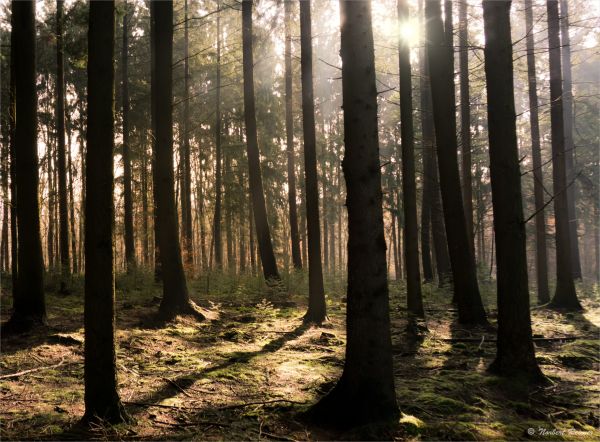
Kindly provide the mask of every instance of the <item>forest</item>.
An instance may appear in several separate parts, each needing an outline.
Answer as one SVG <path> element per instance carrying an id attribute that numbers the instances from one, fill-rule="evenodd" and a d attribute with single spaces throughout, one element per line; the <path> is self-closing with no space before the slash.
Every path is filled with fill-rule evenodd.
<path id="1" fill-rule="evenodd" d="M 600 1 L 591 0 L 0 0 L 0 437 L 4 440 L 456 440 L 600 440 Z"/>

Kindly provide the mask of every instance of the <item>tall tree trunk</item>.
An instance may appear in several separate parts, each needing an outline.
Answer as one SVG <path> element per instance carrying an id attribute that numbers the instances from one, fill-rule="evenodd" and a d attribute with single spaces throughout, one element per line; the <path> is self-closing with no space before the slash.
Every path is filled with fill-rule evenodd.
<path id="1" fill-rule="evenodd" d="M 53 163 L 53 144 L 51 139 L 49 136 L 45 142 L 47 147 L 46 152 L 46 167 L 48 190 L 48 229 L 46 241 L 48 267 L 47 268 L 49 272 L 54 272 L 55 268 L 55 256 L 54 252 L 55 232 L 55 189 Z"/>
<path id="2" fill-rule="evenodd" d="M 151 12 L 152 30 L 154 34 L 152 52 L 152 80 L 154 84 L 152 113 L 154 134 L 154 148 L 153 177 L 156 213 L 155 220 L 155 234 L 158 238 L 163 285 L 163 295 L 159 311 L 164 318 L 169 319 L 179 314 L 191 314 L 202 320 L 203 316 L 189 297 L 183 266 L 178 233 L 177 216 L 175 208 L 173 161 L 172 89 L 173 10 L 173 1 L 151 2 Z"/>
<path id="3" fill-rule="evenodd" d="M 226 241 L 227 263 L 227 268 L 228 272 L 235 272 L 235 264 L 233 239 L 232 224 L 232 202 L 233 198 L 231 170 L 231 152 L 229 152 L 225 155 L 224 162 L 224 180 L 225 212 L 225 231 Z M 225 124 L 225 133 L 227 133 L 227 124 Z"/>
<path id="4" fill-rule="evenodd" d="M 286 130 L 287 164 L 288 196 L 290 230 L 293 266 L 297 269 L 302 269 L 302 259 L 300 251 L 300 243 L 298 226 L 295 166 L 294 137 L 294 127 L 292 101 L 293 97 L 292 88 L 292 70 L 291 47 L 291 17 L 292 1 L 284 1 L 285 25 L 285 94 Z"/>
<path id="5" fill-rule="evenodd" d="M 425 317 L 422 298 L 419 264 L 419 255 L 417 209 L 414 148 L 414 137 L 412 99 L 412 88 L 410 54 L 410 48 L 409 43 L 401 38 L 399 42 L 400 103 L 401 123 L 401 139 L 403 194 L 403 206 L 405 222 L 404 250 L 405 254 L 405 265 L 407 273 L 407 306 L 410 313 L 420 317 Z M 408 21 L 409 16 L 407 0 L 398 0 L 398 17 L 400 22 Z"/>
<path id="6" fill-rule="evenodd" d="M 135 250 L 134 239 L 133 216 L 132 178 L 131 157 L 131 151 L 129 139 L 130 134 L 129 121 L 129 104 L 128 71 L 128 22 L 129 16 L 126 9 L 123 19 L 122 52 L 122 111 L 123 133 L 123 168 L 124 172 L 123 176 L 124 198 L 124 231 L 126 268 L 128 273 L 132 271 L 135 266 Z M 127 2 L 124 7 L 127 8 Z"/>
<path id="7" fill-rule="evenodd" d="M 313 84 L 312 53 L 311 7 L 310 0 L 300 1 L 301 53 L 302 106 L 304 141 L 304 160 L 306 196 L 306 207 L 308 242 L 309 286 L 309 303 L 308 310 L 304 318 L 305 322 L 321 323 L 326 317 L 326 308 L 321 261 L 320 226 L 319 219 L 319 203 L 317 169 L 315 123 Z M 325 236 L 328 231 L 324 231 Z"/>
<path id="8" fill-rule="evenodd" d="M 68 207 L 66 162 L 65 139 L 65 115 L 64 72 L 63 27 L 63 12 L 64 0 L 57 0 L 56 9 L 57 65 L 56 94 L 57 144 L 58 192 L 59 214 L 59 234 L 61 273 L 60 293 L 68 293 L 67 284 L 70 274 L 69 226 Z"/>
<path id="9" fill-rule="evenodd" d="M 17 210 L 16 163 L 16 135 L 15 131 L 16 125 L 16 63 L 15 63 L 17 48 L 14 33 L 11 33 L 10 66 L 9 101 L 9 136 L 10 144 L 9 148 L 10 166 L 10 183 L 11 203 L 10 207 L 11 229 L 11 274 L 13 305 L 16 304 L 16 299 L 18 295 L 17 284 L 18 286 L 18 243 Z M 11 26 L 13 24 L 11 12 Z"/>
<path id="10" fill-rule="evenodd" d="M 341 45 L 345 152 L 343 167 L 346 182 L 349 231 L 348 247 L 347 330 L 346 356 L 343 373 L 335 388 L 312 409 L 321 420 L 330 420 L 353 425 L 386 419 L 395 420 L 398 414 L 394 384 L 390 327 L 386 256 L 382 204 L 381 174 L 380 170 L 374 52 L 371 18 L 371 2 L 342 0 L 340 4 L 341 22 Z"/>
<path id="11" fill-rule="evenodd" d="M 578 236 L 578 224 L 576 200 L 575 148 L 573 136 L 574 117 L 573 108 L 572 76 L 571 57 L 571 49 L 569 31 L 569 21 L 568 0 L 560 0 L 560 24 L 561 46 L 562 69 L 563 79 L 563 99 L 565 154 L 566 172 L 568 189 L 567 190 L 567 203 L 572 266 L 573 278 L 580 279 L 582 275 Z"/>
<path id="12" fill-rule="evenodd" d="M 190 78 L 189 61 L 188 0 L 185 0 L 184 5 L 184 78 L 183 141 L 183 157 L 181 160 L 183 165 L 182 169 L 183 177 L 182 181 L 183 185 L 181 191 L 182 226 L 184 253 L 184 261 L 189 271 L 192 271 L 193 263 L 193 240 L 192 217 L 191 184 L 191 159 L 190 136 L 189 84 Z M 220 64 L 220 44 L 219 47 L 218 64 Z M 220 83 L 216 86 L 220 89 Z"/>
<path id="13" fill-rule="evenodd" d="M 473 201 L 472 189 L 471 150 L 471 124 L 469 78 L 469 46 L 468 31 L 467 0 L 459 0 L 459 42 L 460 50 L 459 54 L 460 76 L 461 141 L 462 159 L 462 186 L 464 207 L 467 230 L 471 249 L 471 253 L 475 256 L 474 242 Z"/>
<path id="14" fill-rule="evenodd" d="M 113 194 L 114 187 L 113 164 L 114 130 L 114 27 L 114 1 L 90 1 L 88 45 L 88 122 L 86 174 L 88 178 L 86 201 L 86 220 L 94 220 L 85 224 L 85 258 L 86 262 L 84 324 L 85 335 L 84 358 L 85 409 L 84 421 L 119 423 L 128 419 L 118 393 L 115 342 L 115 308 L 113 238 L 114 209 Z"/>
<path id="15" fill-rule="evenodd" d="M 75 175 L 72 159 L 72 129 L 70 118 L 67 118 L 68 147 L 67 155 L 68 180 L 69 206 L 70 214 L 71 252 L 73 264 L 71 269 L 75 275 L 79 272 L 77 253 L 76 226 L 75 217 L 75 208 L 73 176 Z"/>
<path id="16" fill-rule="evenodd" d="M 221 53 L 220 24 L 220 12 L 217 15 L 217 56 L 216 89 L 216 113 L 215 136 L 215 142 L 216 150 L 215 155 L 216 159 L 215 168 L 215 201 L 213 223 L 213 233 L 214 253 L 215 263 L 218 270 L 222 270 L 222 246 L 221 223 L 222 178 L 222 157 L 221 138 L 222 126 L 220 105 L 221 107 L 221 94 L 220 90 L 221 82 L 220 51 Z"/>
<path id="17" fill-rule="evenodd" d="M 535 48 L 534 44 L 532 0 L 525 0 L 525 5 L 527 60 L 530 118 L 530 124 L 532 147 L 535 210 L 536 252 L 536 275 L 538 303 L 543 304 L 549 302 L 548 272 L 545 216 L 544 211 L 544 190 L 539 127 L 537 85 L 535 63 Z"/>
<path id="18" fill-rule="evenodd" d="M 571 251 L 571 241 L 569 229 L 569 224 L 567 186 L 571 183 L 567 182 L 565 151 L 563 100 L 559 30 L 558 0 L 547 0 L 548 34 L 550 52 L 549 56 L 550 72 L 551 118 L 553 171 L 553 185 L 556 240 L 556 266 L 557 276 L 555 293 L 551 303 L 554 307 L 580 310 L 581 306 L 577 297 L 573 277 Z"/>
<path id="19" fill-rule="evenodd" d="M 145 140 L 147 139 L 143 135 L 141 149 L 141 160 L 140 165 L 141 169 L 142 213 L 142 250 L 144 265 L 148 266 L 150 262 L 149 245 L 149 219 L 148 194 L 147 159 L 147 154 Z"/>
<path id="20" fill-rule="evenodd" d="M 483 307 L 476 277 L 476 267 L 469 240 L 463 207 L 457 158 L 455 108 L 453 80 L 453 68 L 447 42 L 444 38 L 439 0 L 428 0 L 425 7 L 427 22 L 427 55 L 429 63 L 438 160 L 444 216 L 450 258 L 452 266 L 454 293 L 458 303 L 459 319 L 460 323 L 487 323 L 486 314 Z"/>
<path id="21" fill-rule="evenodd" d="M 17 292 L 15 297 L 12 315 L 8 323 L 3 326 L 3 332 L 13 331 L 18 332 L 46 323 L 46 311 L 43 281 L 43 260 L 40 229 L 38 194 L 37 117 L 36 77 L 35 58 L 36 54 L 35 39 L 35 1 L 12 1 L 12 10 L 11 61 L 14 65 L 15 95 L 15 113 L 14 126 L 15 173 L 17 193 L 16 208 L 18 223 L 18 269 Z"/>
<path id="22" fill-rule="evenodd" d="M 497 277 L 498 323 L 497 356 L 489 369 L 502 375 L 522 374 L 536 380 L 544 379 L 536 362 L 532 338 L 529 298 L 526 247 L 526 236 L 522 205 L 521 178 L 516 128 L 516 115 L 514 101 L 513 69 L 510 18 L 511 1 L 483 0 L 485 42 L 485 71 L 486 75 L 490 164 L 494 227 L 497 250 Z"/>
<path id="23" fill-rule="evenodd" d="M 242 6 L 243 73 L 244 83 L 244 111 L 247 145 L 247 152 L 249 167 L 249 185 L 251 194 L 256 227 L 258 247 L 263 269 L 265 280 L 280 280 L 272 244 L 270 230 L 267 215 L 265 199 L 263 188 L 257 136 L 254 88 L 253 38 L 252 31 L 252 18 L 253 0 L 244 0 Z"/>

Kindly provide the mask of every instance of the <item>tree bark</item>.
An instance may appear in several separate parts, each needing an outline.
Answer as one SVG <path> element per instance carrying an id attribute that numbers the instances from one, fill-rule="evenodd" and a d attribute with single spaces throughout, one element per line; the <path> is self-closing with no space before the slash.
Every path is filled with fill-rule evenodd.
<path id="1" fill-rule="evenodd" d="M 170 319 L 179 314 L 191 314 L 200 319 L 204 318 L 189 298 L 183 265 L 178 234 L 177 215 L 175 208 L 173 160 L 172 90 L 173 9 L 173 1 L 151 2 L 151 17 L 154 35 L 152 53 L 153 101 L 152 112 L 155 143 L 154 147 L 153 176 L 156 212 L 155 221 L 155 232 L 159 245 L 163 287 L 163 295 L 159 310 L 163 318 Z"/>
<path id="2" fill-rule="evenodd" d="M 454 292 L 458 304 L 459 322 L 468 324 L 483 323 L 487 322 L 477 282 L 475 261 L 469 243 L 461 192 L 457 156 L 455 109 L 453 78 L 453 68 L 447 42 L 444 38 L 439 0 L 427 0 L 425 9 L 427 21 L 427 55 L 429 64 L 439 170 L 445 224 L 453 276 Z"/>
<path id="3" fill-rule="evenodd" d="M 408 311 L 419 317 L 425 317 L 422 298 L 419 263 L 419 253 L 415 169 L 414 146 L 414 132 L 413 123 L 411 66 L 410 61 L 410 48 L 409 43 L 400 39 L 399 44 L 400 101 L 401 127 L 402 176 L 403 182 L 403 206 L 405 222 L 404 240 L 405 265 L 407 273 L 407 303 Z M 400 22 L 409 20 L 408 5 L 405 0 L 398 0 L 398 17 Z"/>
<path id="4" fill-rule="evenodd" d="M 490 167 L 497 261 L 498 336 L 497 343 L 497 355 L 489 370 L 502 375 L 524 375 L 534 380 L 544 379 L 536 361 L 532 338 L 529 298 L 526 247 L 526 236 L 522 204 L 521 179 L 517 139 L 514 94 L 512 50 L 510 19 L 511 1 L 483 0 L 485 44 L 485 69 L 487 89 L 487 96 Z"/>
<path id="5" fill-rule="evenodd" d="M 271 281 L 276 282 L 280 280 L 273 248 L 267 215 L 265 199 L 263 188 L 257 136 L 254 88 L 254 75 L 252 21 L 253 0 L 244 0 L 242 6 L 243 73 L 244 83 L 244 112 L 246 131 L 247 152 L 249 167 L 249 182 L 256 228 L 258 248 L 262 264 L 264 277 L 267 282 Z"/>
<path id="6" fill-rule="evenodd" d="M 553 170 L 553 183 L 556 241 L 556 266 L 557 276 L 555 293 L 551 303 L 554 307 L 578 310 L 582 308 L 577 297 L 573 277 L 571 250 L 571 242 L 569 224 L 567 186 L 568 186 L 566 169 L 563 102 L 560 47 L 558 0 L 547 0 L 548 34 L 550 52 L 549 56 L 550 76 L 551 122 Z"/>
<path id="7" fill-rule="evenodd" d="M 46 311 L 43 280 L 43 261 L 40 228 L 38 194 L 37 120 L 35 22 L 35 1 L 12 1 L 12 11 L 11 60 L 14 65 L 15 97 L 14 141 L 15 161 L 15 173 L 17 193 L 16 206 L 18 237 L 18 273 L 17 288 L 12 315 L 8 323 L 3 327 L 3 331 L 25 331 L 37 325 L 46 324 Z"/>
<path id="8" fill-rule="evenodd" d="M 113 163 L 114 133 L 114 36 L 115 27 L 114 1 L 91 1 L 89 10 L 88 59 L 88 120 L 86 174 L 88 178 L 85 210 L 87 220 L 94 220 L 85 224 L 85 259 L 86 263 L 84 321 L 85 339 L 84 358 L 85 410 L 83 421 L 119 423 L 128 420 L 118 392 L 115 343 L 115 309 L 113 238 L 114 209 L 113 194 L 114 186 Z"/>
<path id="9" fill-rule="evenodd" d="M 135 266 L 135 249 L 134 240 L 133 217 L 132 179 L 131 162 L 131 151 L 129 139 L 130 132 L 129 125 L 129 103 L 128 80 L 128 21 L 129 17 L 126 11 L 123 17 L 122 56 L 122 113 L 123 135 L 123 167 L 124 173 L 123 177 L 124 197 L 124 231 L 126 268 L 128 273 L 132 271 Z M 127 2 L 124 7 L 127 8 Z"/>
<path id="10" fill-rule="evenodd" d="M 321 420 L 355 425 L 388 419 L 396 420 L 399 413 L 395 395 L 390 329 L 386 255 L 382 207 L 381 170 L 379 154 L 377 107 L 373 37 L 371 23 L 371 5 L 369 1 L 341 0 L 340 4 L 341 22 L 341 45 L 345 152 L 343 167 L 346 182 L 349 231 L 348 248 L 347 329 L 346 357 L 343 373 L 335 388 L 312 409 L 313 414 Z"/>
<path id="11" fill-rule="evenodd" d="M 294 268 L 298 269 L 302 269 L 302 259 L 300 249 L 300 244 L 298 224 L 295 167 L 294 136 L 294 127 L 292 102 L 293 98 L 292 83 L 293 78 L 291 51 L 291 17 L 292 1 L 284 1 L 285 25 L 285 93 L 286 131 L 287 165 L 288 195 L 289 215 L 292 257 Z"/>
<path id="12" fill-rule="evenodd" d="M 538 102 L 535 62 L 535 48 L 534 44 L 532 0 L 525 0 L 525 6 L 527 59 L 531 138 L 532 144 L 532 154 L 534 189 L 535 210 L 536 264 L 536 276 L 538 303 L 543 304 L 549 302 L 548 272 L 546 234 L 546 226 L 544 208 L 544 187 L 541 155 Z"/>
<path id="13" fill-rule="evenodd" d="M 304 318 L 305 322 L 320 323 L 326 319 L 326 308 L 321 260 L 318 181 L 317 174 L 316 142 L 313 85 L 312 53 L 311 0 L 300 1 L 301 54 L 302 106 L 304 141 L 304 165 L 306 181 L 306 208 L 308 243 L 309 287 L 309 303 L 308 310 Z M 324 231 L 325 236 L 328 231 Z"/>
<path id="14" fill-rule="evenodd" d="M 582 276 L 578 236 L 578 222 L 576 202 L 576 190 L 577 186 L 575 170 L 575 148 L 573 136 L 574 117 L 573 108 L 572 76 L 571 57 L 571 49 L 569 31 L 569 21 L 568 0 L 560 0 L 560 24 L 561 46 L 562 69 L 563 79 L 563 106 L 564 118 L 565 152 L 566 173 L 568 186 L 567 193 L 567 203 L 569 227 L 572 267 L 573 277 L 580 280 Z"/>

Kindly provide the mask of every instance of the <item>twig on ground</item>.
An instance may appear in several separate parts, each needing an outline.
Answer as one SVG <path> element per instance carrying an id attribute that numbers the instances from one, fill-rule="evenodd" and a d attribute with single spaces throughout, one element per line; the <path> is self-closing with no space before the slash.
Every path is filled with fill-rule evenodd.
<path id="1" fill-rule="evenodd" d="M 65 364 L 63 358 L 58 364 L 30 369 L 10 374 L 0 376 L 0 379 L 6 379 L 10 378 L 19 377 L 23 375 L 41 371 L 44 370 L 56 368 L 60 366 L 65 366 L 82 362 L 78 361 L 72 361 Z"/>

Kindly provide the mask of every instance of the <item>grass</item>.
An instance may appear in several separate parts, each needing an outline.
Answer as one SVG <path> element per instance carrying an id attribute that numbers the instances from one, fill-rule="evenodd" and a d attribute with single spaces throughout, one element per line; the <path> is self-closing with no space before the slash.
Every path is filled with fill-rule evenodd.
<path id="1" fill-rule="evenodd" d="M 268 439 L 281 440 L 352 439 L 445 440 L 590 440 L 600 438 L 599 349 L 600 302 L 595 287 L 579 287 L 586 310 L 581 314 L 566 314 L 542 308 L 532 309 L 534 335 L 543 337 L 582 336 L 574 341 L 541 343 L 535 347 L 539 364 L 553 384 L 533 390 L 516 380 L 499 378 L 485 372 L 495 353 L 495 343 L 479 340 L 480 336 L 493 337 L 488 330 L 465 330 L 455 325 L 456 314 L 447 291 L 429 283 L 424 286 L 428 330 L 417 337 L 406 328 L 404 284 L 391 282 L 392 327 L 397 397 L 402 413 L 396 425 L 362 427 L 343 433 L 312 426 L 301 418 L 301 413 L 332 387 L 343 369 L 345 337 L 344 324 L 345 303 L 341 276 L 327 281 L 329 322 L 318 328 L 301 325 L 305 307 L 306 275 L 292 274 L 283 279 L 288 294 L 273 296 L 257 278 L 214 275 L 189 283 L 193 299 L 213 313 L 213 319 L 201 322 L 182 317 L 162 328 L 155 328 L 149 320 L 156 311 L 161 288 L 152 282 L 151 274 L 140 273 L 117 278 L 118 371 L 121 397 L 135 421 L 130 424 L 97 427 L 92 433 L 81 433 L 74 425 L 83 413 L 83 305 L 81 280 L 74 280 L 72 296 L 58 296 L 49 290 L 47 299 L 50 327 L 47 333 L 3 339 L 0 365 L 4 374 L 63 363 L 59 366 L 0 381 L 0 435 L 4 440 L 29 439 L 242 440 Z M 484 302 L 493 322 L 495 305 L 493 285 L 482 286 Z M 6 320 L 10 312 L 10 296 L 2 293 L 2 320 Z M 475 337 L 475 342 L 451 342 L 448 338 Z"/>

